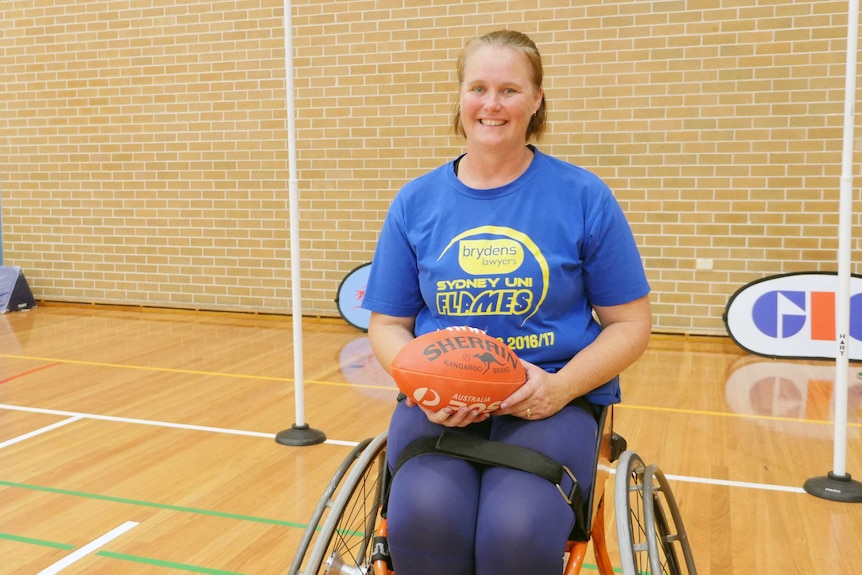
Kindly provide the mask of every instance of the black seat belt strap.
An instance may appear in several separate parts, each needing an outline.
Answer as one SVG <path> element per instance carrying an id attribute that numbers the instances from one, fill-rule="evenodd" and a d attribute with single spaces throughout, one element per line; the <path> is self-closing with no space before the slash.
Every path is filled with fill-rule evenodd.
<path id="1" fill-rule="evenodd" d="M 486 439 L 468 434 L 445 431 L 441 436 L 418 439 L 404 448 L 393 468 L 393 476 L 408 459 L 423 454 L 441 454 L 460 458 L 479 465 L 498 466 L 519 470 L 534 474 L 547 480 L 556 485 L 564 499 L 571 505 L 581 506 L 581 495 L 576 479 L 570 470 L 555 460 L 533 449 Z M 568 493 L 561 487 L 566 476 L 573 483 Z"/>

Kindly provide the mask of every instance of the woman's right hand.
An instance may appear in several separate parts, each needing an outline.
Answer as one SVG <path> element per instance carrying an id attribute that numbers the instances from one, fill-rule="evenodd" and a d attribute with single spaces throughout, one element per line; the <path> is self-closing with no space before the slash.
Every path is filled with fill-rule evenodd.
<path id="1" fill-rule="evenodd" d="M 465 427 L 474 423 L 485 421 L 490 415 L 486 413 L 464 407 L 457 409 L 450 407 L 446 407 L 435 412 L 417 404 L 408 398 L 404 400 L 408 407 L 417 407 L 423 411 L 430 422 L 438 424 L 447 427 L 457 428 L 458 427 Z"/>

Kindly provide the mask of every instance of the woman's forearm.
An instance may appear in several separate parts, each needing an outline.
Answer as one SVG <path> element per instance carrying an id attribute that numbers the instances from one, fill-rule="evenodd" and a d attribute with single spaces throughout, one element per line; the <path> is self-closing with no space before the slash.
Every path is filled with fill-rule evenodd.
<path id="1" fill-rule="evenodd" d="M 379 363 L 388 372 L 393 359 L 404 345 L 413 339 L 414 318 L 403 318 L 372 313 L 369 322 L 368 334 L 372 349 Z"/>
<path id="2" fill-rule="evenodd" d="M 600 386 L 619 374 L 637 360 L 644 352 L 649 341 L 651 330 L 651 315 L 648 296 L 629 304 L 608 308 L 598 311 L 604 327 L 596 340 L 580 352 L 554 375 L 560 384 L 565 386 L 571 399 L 579 397 Z"/>

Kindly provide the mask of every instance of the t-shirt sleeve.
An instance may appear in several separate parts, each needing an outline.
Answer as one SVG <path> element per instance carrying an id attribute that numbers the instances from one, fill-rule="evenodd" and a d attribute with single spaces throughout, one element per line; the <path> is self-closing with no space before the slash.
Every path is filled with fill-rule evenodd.
<path id="1" fill-rule="evenodd" d="M 365 309 L 392 316 L 405 317 L 415 316 L 423 306 L 419 283 L 416 252 L 407 235 L 406 210 L 400 194 L 393 201 L 384 221 L 372 261 L 365 293 L 361 305 Z"/>
<path id="2" fill-rule="evenodd" d="M 587 225 L 584 248 L 584 266 L 585 290 L 591 304 L 601 306 L 610 306 L 628 303 L 648 294 L 650 289 L 632 230 L 619 204 L 608 189 L 601 202 L 596 203 L 595 212 L 587 215 Z"/>

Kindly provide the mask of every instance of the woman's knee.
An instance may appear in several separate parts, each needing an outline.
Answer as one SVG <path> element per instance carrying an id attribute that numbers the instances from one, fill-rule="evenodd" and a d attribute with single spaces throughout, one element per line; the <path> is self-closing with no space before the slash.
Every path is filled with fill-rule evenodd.
<path id="1" fill-rule="evenodd" d="M 481 498 L 476 534 L 477 574 L 494 573 L 557 573 L 561 571 L 563 551 L 574 521 L 574 514 L 553 485 L 543 479 L 518 471 L 497 469 L 487 471 L 485 480 L 492 479 L 493 488 Z M 487 476 L 492 471 L 491 478 Z"/>
<path id="2" fill-rule="evenodd" d="M 472 465 L 464 461 L 438 455 L 420 455 L 406 462 L 393 480 L 388 506 L 389 538 L 393 559 L 408 564 L 419 561 L 419 557 L 440 556 L 472 564 L 479 484 L 478 473 Z"/>

